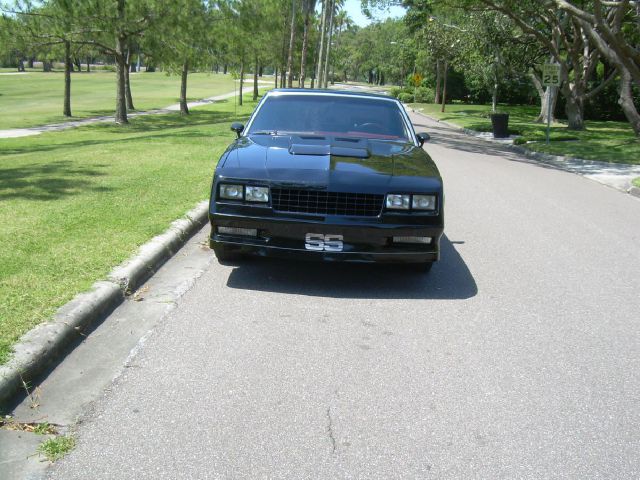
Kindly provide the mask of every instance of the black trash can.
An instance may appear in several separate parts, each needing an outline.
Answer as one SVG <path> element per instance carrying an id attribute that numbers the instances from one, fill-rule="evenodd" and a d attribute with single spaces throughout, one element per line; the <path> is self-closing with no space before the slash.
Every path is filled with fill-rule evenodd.
<path id="1" fill-rule="evenodd" d="M 493 133 L 494 138 L 509 138 L 508 120 L 509 122 L 509 114 L 503 113 L 495 113 L 490 115 L 492 123 Z"/>

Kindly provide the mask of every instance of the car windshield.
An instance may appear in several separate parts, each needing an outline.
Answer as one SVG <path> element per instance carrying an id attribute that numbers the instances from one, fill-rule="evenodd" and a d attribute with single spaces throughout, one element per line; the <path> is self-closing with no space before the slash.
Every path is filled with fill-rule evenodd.
<path id="1" fill-rule="evenodd" d="M 357 137 L 407 141 L 411 138 L 400 109 L 396 103 L 388 100 L 344 95 L 304 95 L 287 94 L 268 96 L 252 121 L 248 134 L 300 133 L 305 134 Z"/>

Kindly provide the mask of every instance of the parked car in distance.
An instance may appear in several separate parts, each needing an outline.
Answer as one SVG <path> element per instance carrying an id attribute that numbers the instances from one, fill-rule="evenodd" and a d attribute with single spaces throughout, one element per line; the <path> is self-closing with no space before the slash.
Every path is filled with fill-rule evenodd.
<path id="1" fill-rule="evenodd" d="M 210 245 L 222 263 L 242 253 L 313 260 L 362 262 L 386 262 L 412 264 L 427 272 L 439 257 L 440 241 L 444 227 L 444 199 L 442 179 L 436 165 L 421 146 L 429 137 L 426 133 L 416 134 L 401 103 L 388 96 L 350 92 L 289 89 L 269 91 L 257 106 L 246 126 L 235 122 L 232 127 L 238 138 L 229 146 L 220 159 L 213 177 L 210 200 L 209 219 L 211 224 Z"/>

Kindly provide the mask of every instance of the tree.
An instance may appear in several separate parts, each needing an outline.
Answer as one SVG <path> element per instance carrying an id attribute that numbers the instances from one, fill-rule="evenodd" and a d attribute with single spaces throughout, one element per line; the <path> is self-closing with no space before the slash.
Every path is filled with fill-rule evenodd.
<path id="1" fill-rule="evenodd" d="M 323 77 L 323 61 L 325 54 L 329 16 L 329 12 L 332 7 L 332 0 L 322 0 L 322 10 L 320 27 L 318 53 L 317 51 L 318 58 L 314 76 L 318 87 L 321 88 L 324 82 Z"/>
<path id="2" fill-rule="evenodd" d="M 15 30 L 13 34 L 22 37 L 22 44 L 30 44 L 31 48 L 36 49 L 62 47 L 64 67 L 64 81 L 63 116 L 72 117 L 71 104 L 71 73 L 73 69 L 71 50 L 72 46 L 77 40 L 77 27 L 74 23 L 75 11 L 74 3 L 70 0 L 51 0 L 46 3 L 35 7 L 30 3 L 16 2 L 12 11 L 20 20 L 21 30 Z M 50 71 L 50 64 L 45 60 L 43 64 L 45 71 Z"/>
<path id="3" fill-rule="evenodd" d="M 114 57 L 116 64 L 116 95 L 115 122 L 121 124 L 128 123 L 127 112 L 126 78 L 128 74 L 129 65 L 127 58 L 127 51 L 131 41 L 142 36 L 144 32 L 148 30 L 161 19 L 166 18 L 167 7 L 172 3 L 167 0 L 95 0 L 91 2 L 74 2 L 70 0 L 63 0 L 61 4 L 62 9 L 74 23 L 76 29 L 73 43 L 89 45 L 98 49 L 105 53 Z"/>
<path id="4" fill-rule="evenodd" d="M 305 88 L 306 70 L 306 63 L 308 51 L 309 36 L 311 20 L 311 16 L 315 9 L 316 4 L 316 0 L 303 0 L 302 8 L 303 8 L 304 20 L 303 39 L 301 57 L 299 85 L 300 88 Z"/>
<path id="5" fill-rule="evenodd" d="M 289 45 L 288 49 L 287 72 L 287 87 L 292 89 L 293 85 L 293 59 L 295 46 L 296 26 L 296 18 L 297 0 L 291 0 L 291 11 L 290 34 Z"/>
<path id="6" fill-rule="evenodd" d="M 618 102 L 637 136 L 640 136 L 640 115 L 634 101 L 632 85 L 640 85 L 640 27 L 640 3 L 627 0 L 622 0 L 614 2 L 604 2 L 600 0 L 594 0 L 590 2 L 580 2 L 580 6 L 565 0 L 555 0 L 556 5 L 571 16 L 573 20 L 577 22 L 602 55 L 608 62 L 616 67 L 619 73 L 619 98 Z"/>
<path id="7" fill-rule="evenodd" d="M 601 58 L 601 54 L 594 46 L 583 26 L 578 22 L 573 21 L 565 12 L 556 8 L 554 4 L 540 0 L 480 0 L 480 3 L 511 18 L 523 32 L 537 39 L 550 53 L 559 65 L 562 83 L 560 88 L 566 101 L 566 110 L 569 130 L 584 130 L 584 110 L 585 102 L 593 98 L 615 78 L 615 71 L 596 86 L 592 86 L 592 81 Z"/>
<path id="8" fill-rule="evenodd" d="M 144 48 L 151 52 L 155 60 L 162 63 L 170 73 L 177 73 L 181 77 L 179 98 L 180 112 L 183 116 L 189 114 L 187 102 L 187 90 L 188 74 L 192 68 L 208 66 L 210 62 L 209 48 L 219 32 L 215 29 L 221 18 L 213 19 L 220 12 L 208 11 L 205 4 L 200 0 L 181 0 L 181 2 L 170 5 L 165 19 L 157 24 L 152 35 L 146 35 Z"/>

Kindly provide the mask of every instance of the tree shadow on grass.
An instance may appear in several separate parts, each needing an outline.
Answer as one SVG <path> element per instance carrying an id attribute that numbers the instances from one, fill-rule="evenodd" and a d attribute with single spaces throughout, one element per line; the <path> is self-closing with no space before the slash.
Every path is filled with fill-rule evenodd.
<path id="1" fill-rule="evenodd" d="M 21 199 L 45 201 L 54 200 L 82 193 L 86 191 L 104 192 L 112 189 L 94 184 L 96 178 L 106 175 L 105 169 L 108 165 L 79 166 L 69 161 L 59 161 L 45 164 L 31 164 L 18 167 L 4 168 L 0 169 L 0 200 Z"/>

